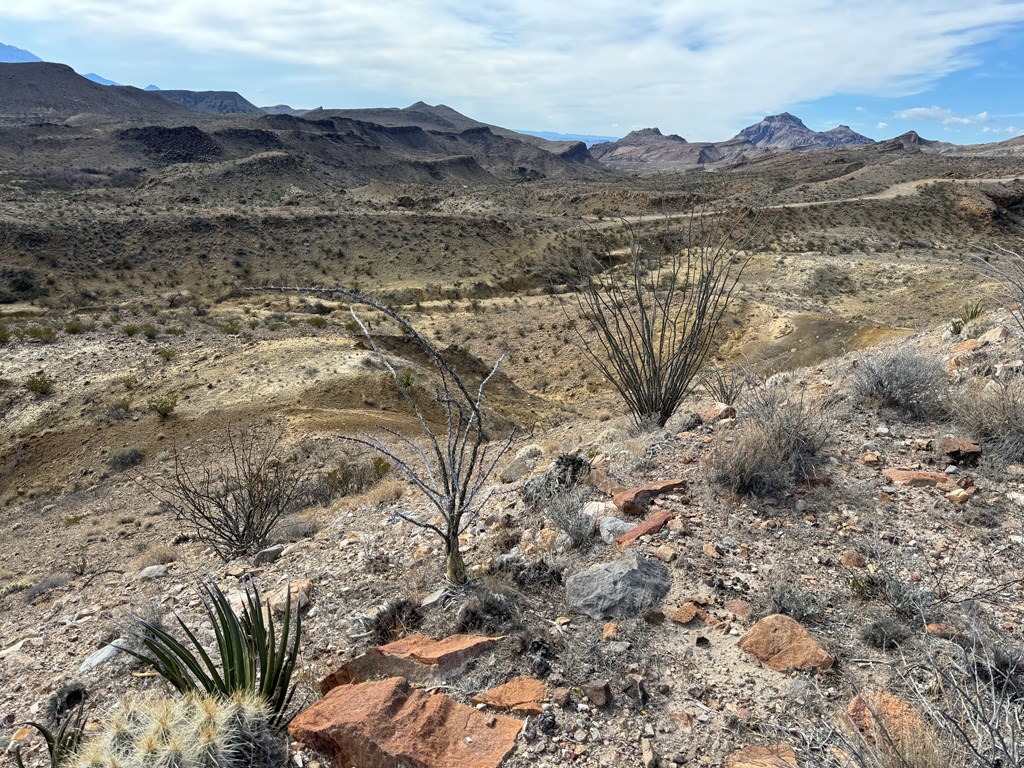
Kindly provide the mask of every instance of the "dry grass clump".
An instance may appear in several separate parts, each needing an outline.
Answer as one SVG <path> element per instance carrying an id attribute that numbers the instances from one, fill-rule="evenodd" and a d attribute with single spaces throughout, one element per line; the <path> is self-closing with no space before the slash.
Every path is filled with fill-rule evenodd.
<path id="1" fill-rule="evenodd" d="M 174 548 L 165 544 L 154 544 L 150 546 L 135 559 L 134 564 L 137 568 L 142 569 L 155 565 L 160 565 L 176 561 L 178 558 L 178 553 Z"/>
<path id="2" fill-rule="evenodd" d="M 1009 462 L 1024 461 L 1024 379 L 1019 378 L 993 380 L 981 387 L 977 381 L 969 382 L 958 393 L 953 402 L 954 418 L 965 430 L 984 443 L 986 454 Z"/>
<path id="3" fill-rule="evenodd" d="M 897 347 L 860 359 L 854 371 L 852 386 L 855 394 L 861 399 L 870 403 L 877 408 L 891 409 L 904 419 L 923 420 L 942 416 L 947 409 L 948 380 L 941 362 L 937 357 L 926 356 L 909 347 Z"/>
<path id="4" fill-rule="evenodd" d="M 767 495 L 785 492 L 811 478 L 823 459 L 822 452 L 831 435 L 831 421 L 819 406 L 801 393 L 790 392 L 780 387 L 763 387 L 752 392 L 741 412 L 743 424 L 731 441 L 722 443 L 710 457 L 711 480 L 737 494 Z"/>

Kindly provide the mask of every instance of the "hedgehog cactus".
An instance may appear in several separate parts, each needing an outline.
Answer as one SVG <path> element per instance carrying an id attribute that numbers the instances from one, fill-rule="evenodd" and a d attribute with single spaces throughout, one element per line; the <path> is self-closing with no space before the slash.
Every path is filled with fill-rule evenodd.
<path id="1" fill-rule="evenodd" d="M 261 765 L 272 766 L 284 762 L 283 744 L 272 736 L 269 726 L 270 717 L 266 704 L 257 696 L 240 693 L 226 699 L 192 693 L 169 699 L 125 699 L 111 714 L 106 728 L 86 744 L 72 764 L 72 768 L 248 768 Z"/>

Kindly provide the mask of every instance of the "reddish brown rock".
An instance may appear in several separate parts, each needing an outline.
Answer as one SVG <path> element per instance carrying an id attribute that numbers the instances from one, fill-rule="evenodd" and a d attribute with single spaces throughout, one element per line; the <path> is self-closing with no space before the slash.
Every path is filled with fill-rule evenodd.
<path id="1" fill-rule="evenodd" d="M 966 504 L 977 489 L 973 487 L 965 489 L 957 487 L 946 493 L 945 498 L 949 501 L 956 504 Z"/>
<path id="2" fill-rule="evenodd" d="M 664 494 L 685 491 L 687 487 L 687 481 L 680 479 L 676 479 L 651 483 L 646 485 L 627 490 L 622 490 L 614 494 L 613 502 L 619 509 L 628 514 L 639 515 L 645 512 L 654 498 Z"/>
<path id="3" fill-rule="evenodd" d="M 601 708 L 606 706 L 612 702 L 612 694 L 609 682 L 606 680 L 595 680 L 583 686 L 582 691 L 594 706 Z"/>
<path id="4" fill-rule="evenodd" d="M 953 347 L 952 354 L 957 355 L 976 351 L 987 345 L 987 340 L 985 343 L 979 339 L 968 339 Z"/>
<path id="5" fill-rule="evenodd" d="M 327 696 L 298 715 L 289 726 L 290 736 L 312 748 L 328 755 L 339 765 L 366 768 L 394 768 L 397 764 L 420 768 L 497 768 L 514 748 L 522 723 L 517 719 L 501 715 L 485 714 L 441 694 L 433 694 L 411 687 L 403 677 L 334 688 Z"/>
<path id="6" fill-rule="evenodd" d="M 790 617 L 782 614 L 775 614 L 760 620 L 740 638 L 739 648 L 753 655 L 776 671 L 787 672 L 794 670 L 809 670 L 817 672 L 824 672 L 833 666 L 834 660 L 818 643 L 803 626 Z"/>
<path id="7" fill-rule="evenodd" d="M 861 554 L 852 550 L 847 550 L 841 555 L 840 560 L 841 564 L 850 568 L 862 568 L 866 566 L 866 558 Z"/>
<path id="8" fill-rule="evenodd" d="M 925 629 L 926 633 L 932 635 L 945 639 L 953 639 L 961 634 L 959 630 L 955 626 L 945 623 L 931 623 L 926 625 Z"/>
<path id="9" fill-rule="evenodd" d="M 320 684 L 320 690 L 323 695 L 337 686 L 348 685 L 382 677 L 403 677 L 418 683 L 442 681 L 460 672 L 468 663 L 488 650 L 503 638 L 468 635 L 454 635 L 438 641 L 421 634 L 414 634 L 392 643 L 369 650 L 364 654 L 349 661 L 326 677 Z"/>
<path id="10" fill-rule="evenodd" d="M 604 626 L 602 632 L 602 640 L 609 640 L 615 637 L 618 631 L 618 624 L 614 622 L 607 622 Z"/>
<path id="11" fill-rule="evenodd" d="M 552 692 L 552 702 L 558 706 L 563 708 L 568 707 L 571 702 L 571 693 L 570 688 L 560 687 L 554 689 Z"/>
<path id="12" fill-rule="evenodd" d="M 738 598 L 734 598 L 725 601 L 724 608 L 738 619 L 743 620 L 749 617 L 752 609 L 751 605 L 748 601 Z"/>
<path id="13" fill-rule="evenodd" d="M 882 753 L 894 748 L 902 752 L 903 746 L 922 745 L 929 743 L 926 724 L 923 719 L 913 707 L 900 699 L 885 693 L 874 691 L 865 691 L 854 698 L 848 706 L 847 713 L 851 722 L 864 737 L 869 744 L 876 745 Z"/>
<path id="14" fill-rule="evenodd" d="M 733 753 L 727 758 L 724 764 L 726 768 L 799 768 L 796 754 L 792 748 L 783 744 L 775 744 L 764 746 L 750 746 Z"/>
<path id="15" fill-rule="evenodd" d="M 665 615 L 671 620 L 684 625 L 689 624 L 697 620 L 706 621 L 709 617 L 706 611 L 696 605 L 692 602 L 687 602 L 678 607 L 666 610 Z"/>
<path id="16" fill-rule="evenodd" d="M 651 515 L 627 532 L 616 538 L 617 545 L 621 551 L 627 548 L 641 536 L 653 534 L 661 530 L 673 516 L 672 512 L 666 510 L 662 510 Z"/>
<path id="17" fill-rule="evenodd" d="M 718 422 L 723 420 L 736 418 L 737 414 L 735 407 L 721 402 L 717 402 L 703 411 L 699 414 L 703 423 L 710 424 Z"/>
<path id="18" fill-rule="evenodd" d="M 949 436 L 940 441 L 937 447 L 937 452 L 944 455 L 954 462 L 973 465 L 982 457 L 982 448 L 980 444 L 968 438 Z"/>
<path id="19" fill-rule="evenodd" d="M 883 476 L 890 481 L 899 485 L 914 487 L 940 487 L 952 485 L 953 481 L 945 473 L 916 470 L 902 470 L 889 468 L 883 470 Z"/>
<path id="20" fill-rule="evenodd" d="M 471 700 L 476 704 L 483 704 L 494 709 L 525 715 L 537 715 L 543 712 L 542 704 L 547 697 L 548 693 L 547 686 L 540 680 L 527 676 L 520 676 L 514 678 L 506 683 L 476 695 Z"/>
<path id="21" fill-rule="evenodd" d="M 863 452 L 860 459 L 861 463 L 867 466 L 875 467 L 880 466 L 882 462 L 881 459 L 880 452 L 876 450 L 870 450 Z"/>

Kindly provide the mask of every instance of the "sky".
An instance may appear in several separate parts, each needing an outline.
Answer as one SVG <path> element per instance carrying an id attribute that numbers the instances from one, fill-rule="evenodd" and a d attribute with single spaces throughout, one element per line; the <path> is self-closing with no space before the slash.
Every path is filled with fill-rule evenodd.
<path id="1" fill-rule="evenodd" d="M 550 0 L 34 0 L 0 0 L 0 42 L 130 85 L 193 90 L 233 90 L 260 106 L 286 103 L 296 107 L 406 106 L 419 100 L 447 105 L 477 120 L 516 129 L 616 136 L 648 126 L 692 140 L 724 140 L 765 115 L 789 110 L 816 131 L 844 124 L 876 140 L 915 130 L 926 138 L 963 143 L 998 141 L 1024 133 L 1024 0 L 583 0 L 565 4 Z"/>

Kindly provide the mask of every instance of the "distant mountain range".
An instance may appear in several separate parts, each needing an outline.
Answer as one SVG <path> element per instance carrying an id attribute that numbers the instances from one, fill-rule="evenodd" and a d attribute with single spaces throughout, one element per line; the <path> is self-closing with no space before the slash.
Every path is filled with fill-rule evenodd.
<path id="1" fill-rule="evenodd" d="M 618 137 L 582 134 L 567 134 L 543 131 L 537 131 L 517 129 L 517 133 L 529 135 L 545 139 L 551 141 L 561 141 L 582 142 L 589 146 L 599 143 L 616 141 Z"/>
<path id="2" fill-rule="evenodd" d="M 23 63 L 38 62 L 42 61 L 40 58 L 28 51 L 12 46 L 0 43 L 0 63 Z"/>
<path id="3" fill-rule="evenodd" d="M 872 144 L 873 140 L 856 132 L 844 125 L 822 132 L 810 130 L 797 116 L 787 113 L 765 117 L 759 122 L 745 128 L 732 138 L 721 142 L 691 142 L 675 134 L 665 136 L 655 127 L 632 132 L 618 141 L 602 143 L 590 147 L 591 154 L 605 164 L 623 169 L 644 170 L 680 170 L 699 166 L 736 165 L 759 159 L 782 150 L 799 151 L 818 151 L 826 149 Z"/>

